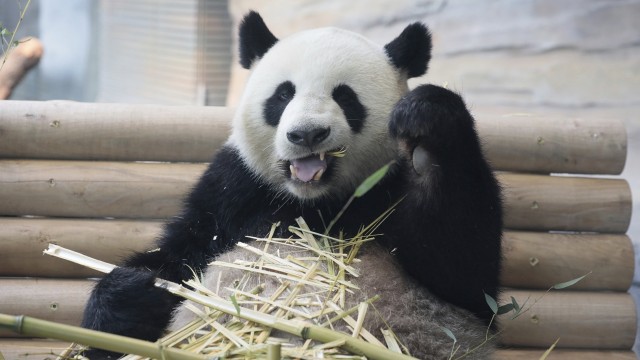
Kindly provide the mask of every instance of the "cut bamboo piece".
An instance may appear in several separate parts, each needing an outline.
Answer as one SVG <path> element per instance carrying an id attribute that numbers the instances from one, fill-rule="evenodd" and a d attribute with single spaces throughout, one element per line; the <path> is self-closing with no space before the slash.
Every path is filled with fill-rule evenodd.
<path id="1" fill-rule="evenodd" d="M 547 348 L 560 338 L 556 348 L 566 348 L 612 350 L 628 350 L 634 345 L 636 330 L 636 316 L 635 305 L 631 295 L 626 293 L 576 292 L 560 290 L 547 293 L 540 291 L 520 291 L 510 290 L 502 293 L 501 297 L 507 303 L 512 295 L 523 308 L 532 307 L 529 311 L 511 321 L 508 314 L 499 317 L 499 324 L 504 331 L 501 335 L 501 343 L 508 347 L 532 347 Z M 533 304 L 536 299 L 540 299 L 537 303 Z M 528 300 L 527 305 L 523 305 Z"/>
<path id="2" fill-rule="evenodd" d="M 101 276 L 101 274 L 79 265 L 42 255 L 50 242 L 111 263 L 119 263 L 134 251 L 143 251 L 152 248 L 153 240 L 161 233 L 161 223 L 152 221 L 70 219 L 50 219 L 0 218 L 0 276 L 57 277 L 76 277 Z"/>
<path id="3" fill-rule="evenodd" d="M 634 250 L 630 239 L 625 235 L 591 234 L 561 234 L 522 232 L 505 232 L 503 238 L 503 269 L 501 283 L 505 287 L 548 289 L 552 285 L 574 279 L 588 273 L 587 277 L 566 290 L 604 290 L 627 291 L 632 284 L 634 272 Z"/>
<path id="4" fill-rule="evenodd" d="M 625 166 L 627 147 L 626 131 L 623 123 L 619 119 L 577 118 L 538 116 L 526 114 L 481 113 L 476 114 L 478 132 L 483 142 L 483 147 L 486 155 L 496 169 L 520 172 L 566 173 L 583 174 L 620 174 Z"/>
<path id="5" fill-rule="evenodd" d="M 164 161 L 202 162 L 210 160 L 216 149 L 220 148 L 228 137 L 233 110 L 225 107 L 207 107 L 84 103 L 65 101 L 4 101 L 0 107 L 0 122 L 2 129 L 0 133 L 0 158 L 81 159 L 85 160 Z"/>
<path id="6" fill-rule="evenodd" d="M 575 177 L 510 174 L 504 173 L 497 176 L 503 186 L 505 202 L 504 221 L 506 228 L 522 230 L 543 230 L 618 233 L 625 233 L 630 223 L 632 207 L 631 191 L 626 180 L 618 179 L 602 179 Z"/>
<path id="7" fill-rule="evenodd" d="M 165 218 L 177 214 L 182 199 L 205 169 L 205 164 L 175 164 L 98 162 L 3 160 L 0 166 L 0 215 L 27 215 L 65 217 Z M 498 176 L 505 189 L 505 226 L 512 229 L 535 230 L 582 231 L 624 233 L 629 225 L 631 213 L 631 193 L 626 180 L 527 175 L 505 173 Z"/>
<path id="8" fill-rule="evenodd" d="M 233 109 L 221 107 L 178 107 L 151 105 L 107 104 L 83 103 L 63 101 L 33 102 L 29 101 L 4 101 L 0 107 L 0 117 L 4 131 L 0 133 L 0 158 L 72 159 L 77 160 L 133 160 L 200 162 L 207 161 L 226 139 L 229 132 Z M 526 116 L 511 114 L 492 113 L 477 115 L 477 127 L 485 146 L 487 156 L 495 168 L 500 170 L 550 173 L 619 174 L 624 167 L 627 145 L 625 129 L 620 121 L 609 119 L 575 119 Z"/>
<path id="9" fill-rule="evenodd" d="M 84 280 L 42 279 L 22 279 L 0 278 L 0 313 L 30 316 L 66 324 L 79 325 L 85 304 L 93 285 L 93 281 Z M 0 330 L 0 336 L 15 336 L 15 334 L 7 331 Z"/>
<path id="10" fill-rule="evenodd" d="M 554 349 L 547 358 L 549 360 L 601 360 L 605 359 L 610 360 L 637 360 L 636 354 L 632 351 L 608 351 L 586 350 L 576 350 Z M 499 350 L 493 355 L 493 360 L 539 360 L 545 351 L 545 349 L 505 349 L 503 350 Z"/>
<path id="11" fill-rule="evenodd" d="M 0 218 L 0 276 L 59 277 L 83 277 L 99 275 L 92 271 L 68 262 L 41 255 L 50 242 L 111 263 L 119 263 L 133 251 L 151 249 L 154 239 L 161 231 L 162 222 L 152 221 L 20 218 Z M 507 231 L 504 235 L 503 285 L 511 287 L 546 289 L 553 285 L 592 272 L 583 280 L 568 290 L 608 290 L 625 291 L 630 287 L 633 276 L 633 249 L 629 238 L 624 235 L 592 234 L 557 234 Z"/>

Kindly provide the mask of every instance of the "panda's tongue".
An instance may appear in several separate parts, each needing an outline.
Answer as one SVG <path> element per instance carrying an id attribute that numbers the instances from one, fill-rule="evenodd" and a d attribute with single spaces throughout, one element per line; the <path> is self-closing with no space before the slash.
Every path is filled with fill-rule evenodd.
<path id="1" fill-rule="evenodd" d="M 294 160 L 291 161 L 291 166 L 292 178 L 296 178 L 301 181 L 305 182 L 309 182 L 314 179 L 318 181 L 326 169 L 327 165 L 324 159 L 321 160 L 318 155 L 313 155 L 308 157 Z"/>

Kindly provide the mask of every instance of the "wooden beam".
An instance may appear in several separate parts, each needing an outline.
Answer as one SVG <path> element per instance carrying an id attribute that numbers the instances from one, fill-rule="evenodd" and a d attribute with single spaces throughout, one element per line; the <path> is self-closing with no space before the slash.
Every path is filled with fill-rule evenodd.
<path id="1" fill-rule="evenodd" d="M 604 290 L 627 291 L 632 284 L 634 273 L 634 250 L 631 240 L 625 235 L 597 234 L 567 234 L 506 231 L 503 238 L 503 268 L 501 282 L 504 287 L 535 289 L 547 289 L 556 284 L 564 282 L 589 274 L 586 278 L 572 286 L 569 290 Z"/>
<path id="2" fill-rule="evenodd" d="M 222 107 L 204 107 L 82 103 L 63 101 L 34 102 L 30 101 L 5 101 L 0 108 L 0 158 L 18 158 L 96 160 L 201 162 L 208 161 L 227 138 L 234 110 Z M 478 130 L 485 146 L 486 154 L 495 168 L 500 170 L 545 173 L 618 174 L 624 169 L 627 147 L 626 132 L 621 121 L 614 119 L 586 118 L 555 118 L 527 116 L 521 114 L 481 113 L 476 116 Z"/>
<path id="3" fill-rule="evenodd" d="M 163 163 L 142 163 L 16 160 L 1 160 L 0 168 L 0 215 L 20 216 L 25 215 L 64 217 L 168 218 L 178 213 L 181 201 L 205 168 L 205 164 Z M 629 225 L 631 214 L 631 192 L 626 180 L 565 177 L 503 173 L 498 176 L 505 190 L 505 227 L 516 230 L 535 230 L 584 231 L 614 233 L 625 233 Z"/>
<path id="4" fill-rule="evenodd" d="M 557 348 L 570 348 L 612 350 L 629 350 L 634 345 L 636 330 L 636 313 L 633 298 L 627 293 L 568 291 L 559 290 L 548 293 L 523 290 L 509 290 L 503 292 L 501 296 L 504 302 L 510 302 L 511 295 L 522 305 L 528 300 L 526 308 L 531 306 L 531 310 L 512 320 L 507 313 L 499 318 L 500 327 L 504 330 L 501 336 L 501 343 L 506 346 L 519 347 L 534 347 L 547 348 L 559 338 Z"/>
<path id="5" fill-rule="evenodd" d="M 593 174 L 620 174 L 625 166 L 627 147 L 626 131 L 623 122 L 617 119 L 574 117 L 553 117 L 519 113 L 484 113 L 480 111 L 476 115 L 478 132 L 483 142 L 485 154 L 497 169 L 518 172 Z"/>
<path id="6" fill-rule="evenodd" d="M 24 278 L 19 279 L 5 278 L 0 278 L 0 313 L 12 315 L 25 315 L 71 325 L 76 325 L 80 324 L 84 307 L 94 282 L 87 280 L 76 280 Z M 7 330 L 0 330 L 0 337 L 15 337 L 14 333 Z"/>
<path id="7" fill-rule="evenodd" d="M 160 234 L 162 222 L 152 221 L 78 219 L 0 218 L 0 276 L 55 277 L 78 278 L 101 275 L 90 269 L 41 254 L 50 242 L 111 263 L 119 263 L 134 251 L 142 251 L 152 248 L 154 239 Z M 533 289 L 547 289 L 552 285 L 570 280 L 591 272 L 584 280 L 573 286 L 570 290 L 604 290 L 625 291 L 630 287 L 633 277 L 633 249 L 630 239 L 624 235 L 592 234 L 558 234 L 506 231 L 503 239 L 504 257 L 502 282 L 504 286 Z"/>
<path id="8" fill-rule="evenodd" d="M 525 290 L 521 291 L 505 290 L 502 295 L 505 302 L 513 295 L 524 308 L 532 307 L 529 311 L 512 321 L 507 313 L 499 318 L 500 327 L 504 330 L 501 336 L 501 345 L 508 347 L 524 347 L 547 348 L 559 338 L 558 348 L 594 349 L 603 350 L 627 350 L 631 348 L 635 340 L 636 325 L 635 306 L 630 294 L 624 293 L 554 291 L 549 293 Z M 85 280 L 5 279 L 0 279 L 0 313 L 32 316 L 37 318 L 75 325 L 80 323 L 83 310 L 93 282 Z M 6 332 L 0 332 L 0 336 L 6 337 L 12 335 Z M 540 299 L 537 303 L 533 304 L 536 299 Z M 527 298 L 530 300 L 524 305 Z"/>
<path id="9" fill-rule="evenodd" d="M 95 160 L 203 162 L 208 161 L 228 138 L 233 110 L 225 107 L 212 107 L 112 104 L 85 103 L 66 101 L 5 101 L 0 108 L 0 158 L 80 159 L 85 160 Z"/>
<path id="10" fill-rule="evenodd" d="M 547 358 L 550 360 L 600 360 L 604 359 L 611 360 L 637 360 L 637 357 L 633 351 L 609 351 L 587 350 L 554 349 Z M 492 358 L 494 360 L 539 360 L 547 349 L 501 349 L 496 352 Z"/>

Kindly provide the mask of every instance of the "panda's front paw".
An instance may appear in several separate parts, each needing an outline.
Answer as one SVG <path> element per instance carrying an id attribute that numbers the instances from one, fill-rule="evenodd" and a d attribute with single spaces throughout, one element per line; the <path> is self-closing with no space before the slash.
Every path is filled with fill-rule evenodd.
<path id="1" fill-rule="evenodd" d="M 156 340 L 162 333 L 169 321 L 171 312 L 178 302 L 177 298 L 166 291 L 155 286 L 156 273 L 136 268 L 118 267 L 104 277 L 96 285 L 86 306 L 82 326 L 86 328 L 152 341 Z"/>
<path id="2" fill-rule="evenodd" d="M 475 143 L 475 132 L 472 119 L 461 97 L 457 94 L 444 88 L 432 85 L 422 85 L 409 92 L 397 103 L 391 115 L 389 127 L 390 134 L 398 140 L 401 152 L 408 161 L 410 160 L 416 172 L 422 175 L 443 162 L 451 163 L 450 158 L 465 154 L 468 142 Z"/>

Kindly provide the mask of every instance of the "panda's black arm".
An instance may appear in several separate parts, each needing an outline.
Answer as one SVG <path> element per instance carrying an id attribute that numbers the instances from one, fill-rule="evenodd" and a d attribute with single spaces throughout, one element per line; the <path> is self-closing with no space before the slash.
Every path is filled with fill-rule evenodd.
<path id="1" fill-rule="evenodd" d="M 403 154 L 402 167 L 406 197 L 399 206 L 390 224 L 398 255 L 407 270 L 435 294 L 456 305 L 468 309 L 488 322 L 492 315 L 486 302 L 484 292 L 496 298 L 498 292 L 501 259 L 502 209 L 500 188 L 489 166 L 483 156 L 473 119 L 460 96 L 448 90 L 430 85 L 415 88 L 401 100 L 393 111 L 390 126 L 391 134 L 398 139 Z"/>
<path id="2" fill-rule="evenodd" d="M 146 252 L 137 253 L 126 260 L 123 265 L 101 279 L 95 287 L 86 306 L 82 326 L 89 328 L 154 341 L 161 335 L 170 320 L 172 311 L 181 300 L 154 285 L 154 279 L 158 277 L 177 282 L 189 279 L 205 267 L 208 262 L 240 239 L 243 233 L 261 230 L 257 228 L 243 228 L 244 219 L 251 223 L 252 217 L 260 217 L 251 210 L 259 207 L 249 205 L 253 201 L 262 202 L 266 195 L 262 187 L 255 183 L 234 149 L 224 148 L 216 156 L 185 201 L 182 213 L 167 224 L 155 247 Z"/>

